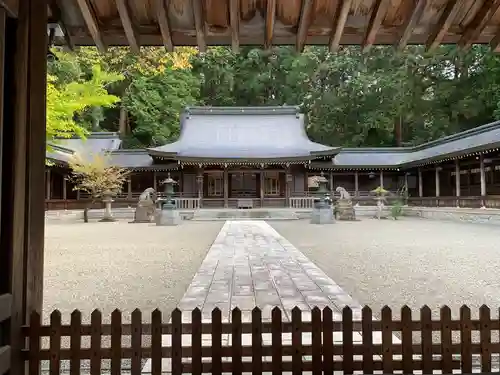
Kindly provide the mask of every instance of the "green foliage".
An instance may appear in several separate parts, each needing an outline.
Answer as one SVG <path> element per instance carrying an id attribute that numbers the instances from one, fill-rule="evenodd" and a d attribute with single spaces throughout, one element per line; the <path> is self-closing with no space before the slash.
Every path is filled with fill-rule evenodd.
<path id="1" fill-rule="evenodd" d="M 409 46 L 400 54 L 389 46 L 373 47 L 369 53 L 363 53 L 358 46 L 345 46 L 337 53 L 331 55 L 325 47 L 309 47 L 301 54 L 297 54 L 292 47 L 283 46 L 265 50 L 243 47 L 237 55 L 227 47 L 214 47 L 199 55 L 194 48 L 177 48 L 174 53 L 166 53 L 163 48 L 142 48 L 140 54 L 134 55 L 127 48 L 112 47 L 107 54 L 101 56 L 94 48 L 82 47 L 77 54 L 60 54 L 58 60 L 49 64 L 51 79 L 49 83 L 50 104 L 70 102 L 69 106 L 61 105 L 67 112 L 54 117 L 65 119 L 54 128 L 63 128 L 62 133 L 80 132 L 93 127 L 111 131 L 118 130 L 119 108 L 113 108 L 102 90 L 97 97 L 106 98 L 103 103 L 86 104 L 87 96 L 77 101 L 84 106 L 72 109 L 71 93 L 50 92 L 56 90 L 61 91 L 72 83 L 85 84 L 93 80 L 95 66 L 107 74 L 117 74 L 123 78 L 97 84 L 109 95 L 119 97 L 128 112 L 131 132 L 125 138 L 125 144 L 129 147 L 155 146 L 175 139 L 178 134 L 178 112 L 186 105 L 241 106 L 262 105 L 298 105 L 307 116 L 307 133 L 315 141 L 330 145 L 347 147 L 413 145 L 477 126 L 500 118 L 500 58 L 488 50 L 487 46 L 474 46 L 465 54 L 453 46 L 442 46 L 433 53 L 426 53 L 422 46 Z M 55 134 L 50 128 L 48 138 Z"/>
<path id="2" fill-rule="evenodd" d="M 403 204 L 402 200 L 398 198 L 393 203 L 391 207 L 391 215 L 395 221 L 396 220 L 403 214 Z"/>
<path id="3" fill-rule="evenodd" d="M 122 76 L 116 73 L 103 71 L 100 65 L 94 65 L 89 76 L 85 79 L 78 63 L 71 54 L 57 52 L 58 60 L 49 66 L 49 71 L 47 89 L 47 128 L 46 132 L 47 140 L 52 141 L 56 138 L 72 137 L 73 133 L 85 138 L 86 128 L 82 122 L 75 121 L 75 116 L 83 115 L 86 110 L 112 106 L 120 99 L 116 96 L 110 95 L 105 88 L 107 84 L 121 80 Z"/>
<path id="4" fill-rule="evenodd" d="M 373 193 L 377 196 L 385 196 L 389 191 L 380 186 L 370 191 Z"/>
<path id="5" fill-rule="evenodd" d="M 189 71 L 169 69 L 161 73 L 149 76 L 140 76 L 132 80 L 123 99 L 123 104 L 133 118 L 135 123 L 133 135 L 142 145 L 157 146 L 175 140 L 179 133 L 179 114 L 185 106 L 196 104 L 198 82 Z"/>

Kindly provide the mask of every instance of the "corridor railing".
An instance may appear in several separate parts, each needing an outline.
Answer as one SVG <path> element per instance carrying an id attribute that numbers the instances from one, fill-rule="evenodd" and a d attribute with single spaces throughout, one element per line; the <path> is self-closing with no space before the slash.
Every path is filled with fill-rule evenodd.
<path id="1" fill-rule="evenodd" d="M 390 308 L 384 307 L 380 312 L 380 319 L 373 319 L 372 309 L 353 310 L 346 306 L 340 315 L 327 308 L 306 313 L 297 308 L 284 313 L 276 307 L 267 317 L 257 307 L 246 317 L 238 308 L 230 312 L 217 309 L 211 312 L 209 319 L 197 309 L 187 314 L 177 309 L 168 318 L 156 309 L 151 315 L 150 323 L 145 323 L 141 311 L 132 311 L 130 323 L 124 323 L 122 313 L 116 309 L 111 315 L 111 324 L 102 324 L 102 313 L 96 310 L 91 314 L 90 323 L 82 323 L 82 313 L 73 311 L 69 324 L 63 324 L 60 312 L 55 310 L 50 316 L 50 324 L 42 326 L 39 314 L 32 313 L 30 324 L 22 329 L 28 343 L 23 355 L 29 366 L 30 375 L 40 374 L 42 361 L 51 374 L 59 374 L 62 368 L 69 369 L 72 374 L 79 374 L 84 361 L 93 375 L 109 369 L 113 375 L 125 370 L 139 375 L 148 365 L 152 374 L 159 374 L 164 371 L 174 374 L 189 373 L 195 374 L 210 373 L 214 374 L 251 372 L 255 374 L 310 371 L 314 374 L 342 372 L 348 375 L 360 370 L 367 375 L 377 370 L 389 375 L 398 371 L 408 374 L 418 371 L 428 375 L 438 370 L 442 374 L 498 371 L 500 347 L 498 340 L 499 319 L 491 316 L 489 307 L 484 306 L 479 309 L 477 316 L 472 316 L 469 307 L 460 308 L 459 317 L 452 317 L 451 309 L 445 306 L 440 311 L 437 320 L 429 307 L 423 307 L 415 320 L 409 307 L 402 307 L 399 318 L 395 319 Z"/>

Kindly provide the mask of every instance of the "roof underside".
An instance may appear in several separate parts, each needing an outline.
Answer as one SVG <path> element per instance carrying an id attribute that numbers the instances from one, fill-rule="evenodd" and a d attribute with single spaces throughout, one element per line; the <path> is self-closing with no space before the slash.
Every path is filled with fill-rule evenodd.
<path id="1" fill-rule="evenodd" d="M 149 149 L 150 155 L 179 160 L 196 160 L 205 159 L 230 160 L 234 159 L 257 160 L 263 161 L 276 159 L 288 161 L 299 160 L 309 160 L 322 156 L 332 156 L 338 153 L 338 149 L 309 141 L 304 128 L 304 118 L 295 107 L 283 107 L 227 108 L 215 107 L 213 108 L 190 108 L 183 114 L 181 122 L 181 133 L 178 141 L 160 147 Z"/>
<path id="2" fill-rule="evenodd" d="M 50 12 L 54 21 L 58 21 L 67 32 L 71 43 L 75 45 L 96 45 L 103 51 L 107 45 L 129 45 L 136 51 L 142 45 L 165 45 L 169 51 L 175 46 L 198 46 L 202 52 L 209 45 L 232 45 L 236 51 L 240 45 L 256 45 L 268 47 L 272 45 L 294 45 L 301 51 L 306 44 L 328 45 L 333 52 L 341 45 L 356 44 L 368 48 L 374 44 L 392 44 L 400 48 L 408 44 L 425 44 L 431 49 L 442 43 L 456 43 L 467 49 L 473 43 L 490 43 L 493 49 L 499 49 L 500 1 L 496 0 L 168 0 L 54 0 Z M 59 42 L 68 42 L 61 38 Z"/>

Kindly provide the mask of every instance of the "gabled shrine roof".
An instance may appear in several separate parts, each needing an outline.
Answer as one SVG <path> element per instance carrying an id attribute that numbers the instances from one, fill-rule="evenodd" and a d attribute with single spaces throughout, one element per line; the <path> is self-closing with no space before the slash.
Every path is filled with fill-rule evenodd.
<path id="1" fill-rule="evenodd" d="M 178 166 L 177 162 L 188 163 L 206 162 L 211 160 L 226 161 L 250 160 L 265 163 L 270 161 L 289 162 L 311 160 L 310 168 L 333 169 L 406 168 L 428 164 L 461 157 L 478 152 L 492 151 L 500 148 L 500 121 L 481 126 L 414 147 L 364 148 L 339 148 L 326 146 L 310 141 L 305 134 L 302 115 L 293 107 L 236 108 L 194 107 L 183 114 L 182 129 L 179 141 L 155 148 L 136 150 L 121 149 L 121 142 L 117 133 L 105 132 L 89 134 L 85 140 L 76 137 L 56 140 L 47 154 L 47 158 L 57 163 L 66 164 L 74 153 L 86 155 L 102 152 L 108 152 L 112 163 L 125 168 L 138 169 L 172 169 Z M 155 165 L 152 157 L 162 157 L 165 161 Z M 244 125 L 233 125 L 240 122 Z"/>
<path id="2" fill-rule="evenodd" d="M 228 161 L 236 159 L 267 161 L 277 160 L 284 161 L 306 161 L 322 156 L 334 156 L 340 148 L 328 146 L 313 142 L 307 136 L 304 125 L 304 118 L 297 107 L 285 107 L 188 107 L 181 116 L 181 130 L 179 139 L 175 142 L 162 146 L 148 149 L 150 156 L 185 161 L 214 160 Z"/>

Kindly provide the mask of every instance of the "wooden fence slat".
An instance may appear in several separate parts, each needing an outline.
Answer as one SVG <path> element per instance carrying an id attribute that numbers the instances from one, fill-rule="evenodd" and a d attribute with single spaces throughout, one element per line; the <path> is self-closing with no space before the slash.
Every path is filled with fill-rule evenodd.
<path id="1" fill-rule="evenodd" d="M 460 319 L 461 327 L 460 331 L 461 343 L 461 367 L 463 373 L 472 373 L 472 345 L 471 324 L 470 326 L 471 318 L 471 312 L 469 306 L 463 305 L 460 309 Z"/>
<path id="2" fill-rule="evenodd" d="M 274 307 L 272 311 L 272 367 L 272 371 L 273 375 L 281 375 L 283 370 L 282 369 L 282 315 L 281 311 L 278 307 Z"/>
<path id="3" fill-rule="evenodd" d="M 61 339 L 61 334 L 60 330 L 61 326 L 61 314 L 59 310 L 56 310 L 51 313 L 50 318 L 51 335 L 50 336 L 50 351 L 51 355 L 50 364 L 50 375 L 60 375 L 60 361 Z"/>
<path id="4" fill-rule="evenodd" d="M 156 309 L 152 312 L 151 317 L 152 332 L 151 341 L 151 367 L 152 375 L 160 375 L 162 372 L 162 335 L 161 331 L 162 319 L 162 312 L 158 309 Z"/>
<path id="5" fill-rule="evenodd" d="M 342 337 L 342 358 L 343 368 L 344 374 L 351 374 L 354 372 L 353 367 L 353 332 L 352 328 L 353 324 L 353 317 L 352 310 L 349 306 L 345 306 L 342 311 L 342 320 L 343 324 Z"/>
<path id="6" fill-rule="evenodd" d="M 71 322 L 72 333 L 70 339 L 70 348 L 71 352 L 70 367 L 70 375 L 79 375 L 81 371 L 80 348 L 81 350 L 81 327 L 82 321 L 81 312 L 78 310 L 72 311 L 70 323 Z"/>
<path id="7" fill-rule="evenodd" d="M 12 296 L 11 294 L 3 294 L 1 295 L 0 296 L 0 323 L 10 318 L 11 316 Z"/>
<path id="8" fill-rule="evenodd" d="M 404 306 L 401 310 L 401 317 L 402 325 L 401 334 L 402 350 L 403 372 L 409 374 L 413 373 L 413 361 L 412 338 L 411 323 L 412 317 L 411 310 L 408 306 Z"/>
<path id="9" fill-rule="evenodd" d="M 212 363 L 212 371 L 211 371 L 213 375 L 220 375 L 222 372 L 222 314 L 220 309 L 216 307 L 212 312 L 212 321 L 213 329 L 211 333 L 212 351 L 211 361 Z"/>
<path id="10" fill-rule="evenodd" d="M 41 316 L 37 311 L 33 311 L 30 316 L 30 329 L 29 344 L 29 374 L 36 375 L 40 375 L 40 352 L 41 338 L 39 335 L 41 323 Z"/>
<path id="11" fill-rule="evenodd" d="M 491 338 L 490 324 L 491 320 L 490 309 L 486 305 L 482 305 L 479 310 L 479 316 L 481 324 L 480 334 L 481 354 L 481 371 L 486 373 L 491 372 L 491 354 L 490 350 Z"/>
<path id="12" fill-rule="evenodd" d="M 172 335 L 172 375 L 180 375 L 182 372 L 182 317 L 182 312 L 177 308 L 172 311 L 172 328 L 173 326 Z"/>
<path id="13" fill-rule="evenodd" d="M 133 356 L 131 360 L 131 375 L 141 375 L 142 349 L 142 314 L 141 310 L 135 309 L 131 315 L 131 323 L 132 327 L 131 338 L 131 347 L 133 351 Z"/>
<path id="14" fill-rule="evenodd" d="M 112 328 L 111 337 L 111 350 L 112 354 L 111 363 L 111 375 L 121 375 L 121 341 L 122 333 L 121 329 L 122 319 L 122 314 L 119 309 L 115 309 L 111 314 L 111 324 Z"/>
<path id="15" fill-rule="evenodd" d="M 233 327 L 231 335 L 232 351 L 232 366 L 233 370 L 232 373 L 238 375 L 242 375 L 242 333 L 241 324 L 242 322 L 241 317 L 241 313 L 240 309 L 236 307 L 232 311 L 232 327 Z"/>
<path id="16" fill-rule="evenodd" d="M 311 312 L 312 332 L 312 357 L 313 371 L 313 375 L 321 375 L 323 370 L 322 367 L 322 330 L 321 315 L 321 311 L 318 307 L 314 307 Z"/>
<path id="17" fill-rule="evenodd" d="M 388 306 L 384 306 L 381 311 L 382 331 L 382 337 L 383 355 L 382 353 L 383 369 L 384 373 L 389 374 L 393 374 L 393 364 L 392 341 L 393 330 L 392 325 L 392 311 Z"/>
<path id="18" fill-rule="evenodd" d="M 432 373 L 432 359 L 433 361 L 432 352 L 432 332 L 433 334 L 431 323 L 432 318 L 432 314 L 431 309 L 427 306 L 422 306 L 420 313 L 420 317 L 422 324 L 421 332 L 422 360 L 422 369 L 424 374 L 428 374 Z"/>
<path id="19" fill-rule="evenodd" d="M 263 358 L 262 349 L 262 314 L 261 310 L 256 306 L 252 311 L 252 324 L 253 328 L 252 333 L 252 375 L 262 375 L 262 362 Z"/>
<path id="20" fill-rule="evenodd" d="M 329 374 L 333 375 L 334 369 L 334 365 L 333 361 L 334 357 L 333 348 L 333 314 L 331 308 L 327 306 L 323 310 L 323 345 L 323 368 L 325 375 Z"/>
<path id="21" fill-rule="evenodd" d="M 442 360 L 442 370 L 443 374 L 450 374 L 453 372 L 452 359 L 453 361 L 451 349 L 452 345 L 452 331 L 449 323 L 451 320 L 451 309 L 447 306 L 443 306 L 440 311 L 441 329 L 441 342 L 442 352 L 441 356 Z"/>
<path id="22" fill-rule="evenodd" d="M 363 370 L 364 374 L 373 374 L 374 370 L 373 361 L 374 352 L 373 351 L 373 343 L 372 310 L 368 306 L 364 306 L 362 310 L 362 330 L 363 360 Z"/>
<path id="23" fill-rule="evenodd" d="M 292 373 L 295 375 L 299 375 L 302 374 L 302 332 L 301 328 L 302 322 L 302 311 L 297 307 L 292 308 L 292 323 L 293 327 L 292 336 L 292 342 L 293 352 L 292 357 L 293 369 Z"/>
<path id="24" fill-rule="evenodd" d="M 90 365 L 90 369 L 91 375 L 101 375 L 101 342 L 102 320 L 102 313 L 98 310 L 94 310 L 91 314 L 91 326 L 92 330 L 91 335 L 91 352 L 92 350 Z"/>
<path id="25" fill-rule="evenodd" d="M 191 316 L 191 320 L 193 327 L 191 336 L 192 356 L 192 367 L 193 365 L 192 374 L 195 375 L 200 375 L 202 368 L 202 334 L 201 330 L 202 316 L 201 310 L 199 308 L 195 308 L 192 312 Z"/>

